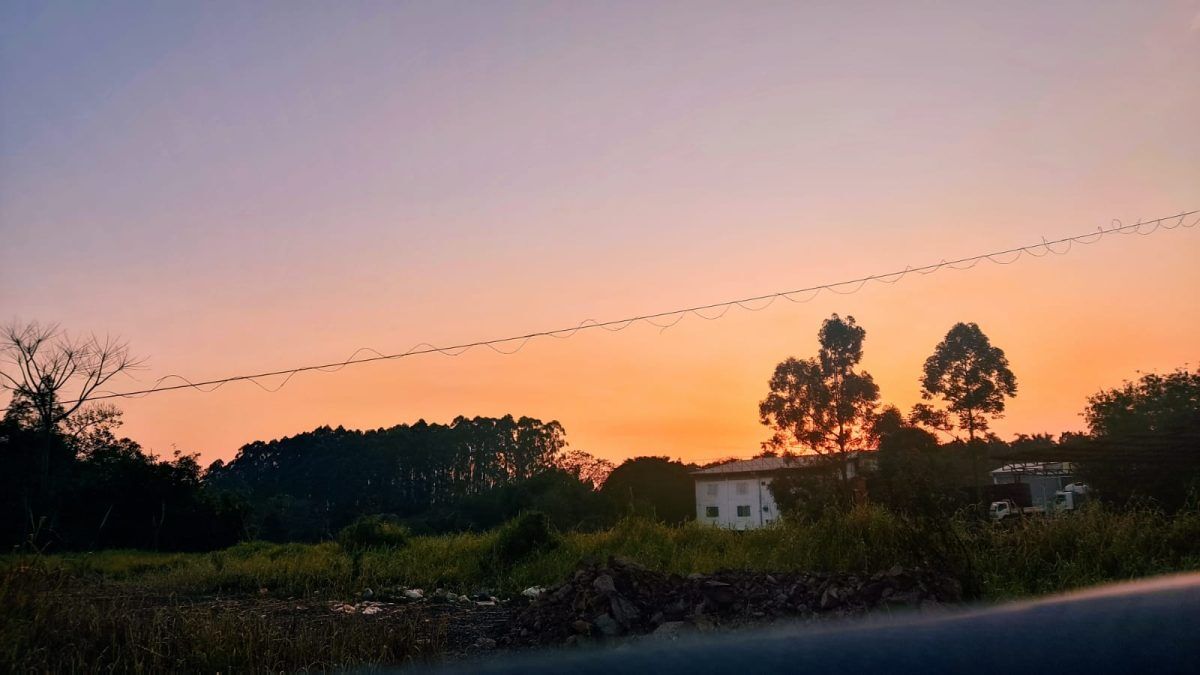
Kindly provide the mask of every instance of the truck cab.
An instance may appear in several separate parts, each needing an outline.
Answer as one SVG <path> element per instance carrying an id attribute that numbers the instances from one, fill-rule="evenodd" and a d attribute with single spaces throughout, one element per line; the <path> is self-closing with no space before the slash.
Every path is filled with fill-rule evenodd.
<path id="1" fill-rule="evenodd" d="M 1074 511 L 1079 508 L 1086 499 L 1089 491 L 1088 486 L 1084 483 L 1071 483 L 1062 490 L 1056 492 L 1052 510 L 1057 513 L 1062 512 Z"/>
<path id="2" fill-rule="evenodd" d="M 989 508 L 989 517 L 994 521 L 998 522 L 1015 515 L 1019 515 L 1021 511 L 1012 500 L 1006 499 L 992 502 Z"/>

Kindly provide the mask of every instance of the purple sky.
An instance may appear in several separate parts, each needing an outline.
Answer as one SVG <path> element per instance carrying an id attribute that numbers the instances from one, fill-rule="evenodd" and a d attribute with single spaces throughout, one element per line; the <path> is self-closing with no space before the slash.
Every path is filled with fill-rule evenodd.
<path id="1" fill-rule="evenodd" d="M 73 330 L 121 333 L 149 360 L 142 382 L 173 372 L 199 379 L 343 358 L 360 345 L 401 352 L 414 344 L 493 337 L 825 282 L 1086 231 L 1119 218 L 1155 217 L 1200 207 L 1200 2 L 919 3 L 29 3 L 0 4 L 0 318 L 57 320 Z M 765 434 L 754 411 L 775 361 L 814 351 L 817 325 L 831 312 L 853 313 L 868 330 L 867 362 L 889 401 L 911 405 L 921 361 L 955 320 L 978 321 L 1014 361 L 1023 390 L 998 429 L 1006 434 L 1077 428 L 1085 395 L 1143 371 L 1197 362 L 1200 231 L 1191 230 L 1102 244 L 1066 257 L 909 283 L 757 314 L 532 345 L 516 357 L 430 358 L 298 378 L 274 396 L 242 384 L 212 394 L 174 393 L 124 403 L 128 433 L 160 452 L 172 446 L 228 458 L 240 444 L 330 423 L 363 426 L 506 412 L 561 419 L 574 444 L 606 457 L 655 452 L 700 459 L 753 452 Z"/>

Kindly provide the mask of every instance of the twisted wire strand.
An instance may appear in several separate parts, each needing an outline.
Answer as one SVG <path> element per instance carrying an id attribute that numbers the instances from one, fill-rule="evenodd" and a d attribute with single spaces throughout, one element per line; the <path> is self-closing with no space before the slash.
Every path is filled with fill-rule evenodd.
<path id="1" fill-rule="evenodd" d="M 781 298 L 799 304 L 810 302 L 824 292 L 845 295 L 858 293 L 871 281 L 892 286 L 911 274 L 928 275 L 946 269 L 966 271 L 985 261 L 1000 265 L 1012 265 L 1027 255 L 1036 258 L 1067 255 L 1076 244 L 1091 245 L 1112 234 L 1148 236 L 1160 230 L 1189 229 L 1200 224 L 1200 217 L 1188 222 L 1190 217 L 1200 214 L 1200 209 L 1169 216 L 1127 224 L 1115 218 L 1107 228 L 1099 227 L 1093 232 L 1052 240 L 1042 237 L 1038 243 L 951 260 L 942 259 L 937 263 L 809 287 L 606 321 L 587 319 L 573 326 L 502 338 L 475 341 L 441 347 L 423 341 L 404 352 L 386 354 L 369 347 L 359 347 L 346 359 L 335 362 L 194 382 L 179 374 L 169 374 L 158 379 L 151 387 L 128 392 L 99 391 L 88 400 L 120 398 L 136 399 L 158 393 L 183 389 L 194 389 L 208 394 L 231 382 L 249 381 L 265 391 L 277 392 L 299 373 L 314 371 L 333 373 L 352 365 L 431 354 L 455 357 L 479 347 L 486 347 L 501 355 L 514 355 L 536 338 L 545 337 L 568 339 L 585 330 L 600 328 L 610 332 L 620 332 L 638 323 L 647 323 L 663 331 L 676 325 L 691 314 L 711 322 L 723 318 L 734 306 L 749 312 L 764 311 Z M 258 380 L 284 376 L 281 382 L 272 388 Z M 516 343 L 515 349 L 505 347 Z M 359 358 L 364 352 L 371 355 Z"/>

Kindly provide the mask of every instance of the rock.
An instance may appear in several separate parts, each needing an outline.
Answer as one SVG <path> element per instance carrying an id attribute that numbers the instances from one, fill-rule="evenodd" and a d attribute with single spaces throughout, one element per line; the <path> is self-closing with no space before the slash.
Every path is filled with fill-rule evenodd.
<path id="1" fill-rule="evenodd" d="M 914 591 L 904 591 L 893 593 L 886 598 L 886 604 L 901 606 L 917 604 L 921 599 L 920 595 Z"/>
<path id="2" fill-rule="evenodd" d="M 535 599 L 541 596 L 546 590 L 540 586 L 532 586 L 523 590 L 521 595 L 526 598 Z"/>
<path id="3" fill-rule="evenodd" d="M 381 613 L 383 611 L 382 607 L 376 605 L 372 605 L 363 608 L 361 612 L 364 615 L 373 615 Z"/>
<path id="4" fill-rule="evenodd" d="M 371 588 L 367 588 L 363 590 L 362 595 L 363 600 L 368 600 L 373 597 L 374 593 Z"/>
<path id="5" fill-rule="evenodd" d="M 839 606 L 843 603 L 842 599 L 839 595 L 837 587 L 831 584 L 825 590 L 822 594 L 819 606 L 822 611 L 833 609 Z"/>
<path id="6" fill-rule="evenodd" d="M 608 637 L 613 637 L 621 634 L 621 626 L 613 617 L 606 613 L 595 617 L 592 623 L 602 634 Z"/>
<path id="7" fill-rule="evenodd" d="M 611 595 L 616 593 L 615 583 L 612 576 L 607 574 L 602 574 L 594 579 L 592 585 L 595 590 L 606 595 Z"/>
<path id="8" fill-rule="evenodd" d="M 718 606 L 724 606 L 732 604 L 738 598 L 734 588 L 730 584 L 718 581 L 709 580 L 704 582 L 704 591 L 706 599 Z"/>
<path id="9" fill-rule="evenodd" d="M 472 645 L 475 649 L 486 650 L 496 649 L 497 643 L 495 639 L 484 637 L 480 637 Z"/>
<path id="10" fill-rule="evenodd" d="M 688 611 L 690 604 L 686 598 L 677 598 L 677 599 L 663 607 L 663 612 L 666 617 L 671 617 L 677 619 L 683 617 Z"/>
<path id="11" fill-rule="evenodd" d="M 881 597 L 887 585 L 881 581 L 872 581 L 862 586 L 859 593 L 862 599 L 868 604 L 872 605 L 877 603 Z"/>
<path id="12" fill-rule="evenodd" d="M 404 598 L 408 600 L 420 600 L 424 598 L 424 594 L 422 589 L 408 589 L 403 592 Z"/>
<path id="13" fill-rule="evenodd" d="M 595 561 L 583 562 L 566 582 L 543 592 L 535 599 L 516 598 L 528 604 L 513 612 L 503 634 L 505 646 L 561 645 L 574 635 L 574 643 L 587 642 L 590 637 L 651 633 L 667 623 L 684 621 L 701 630 L 762 624 L 779 617 L 847 616 L 895 604 L 924 604 L 956 602 L 961 598 L 961 587 L 950 577 L 919 568 L 897 568 L 868 577 L 848 574 L 765 573 L 746 571 L 722 571 L 711 574 L 693 574 L 686 578 L 659 573 L 614 556 L 604 565 Z M 491 596 L 484 596 L 481 607 L 492 604 Z M 672 633 L 677 627 L 669 627 L 663 633 Z"/>
<path id="14" fill-rule="evenodd" d="M 657 638 L 670 639 L 677 639 L 694 628 L 686 622 L 682 621 L 669 621 L 663 623 L 654 630 L 651 634 Z"/>
<path id="15" fill-rule="evenodd" d="M 633 603 L 620 595 L 612 597 L 610 605 L 610 610 L 612 615 L 619 623 L 628 628 L 633 626 L 641 617 L 641 613 Z"/>

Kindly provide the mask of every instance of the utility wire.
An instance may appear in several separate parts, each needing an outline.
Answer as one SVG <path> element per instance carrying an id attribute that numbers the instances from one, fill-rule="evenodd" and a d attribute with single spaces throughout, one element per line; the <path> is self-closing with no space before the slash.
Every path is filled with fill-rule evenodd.
<path id="1" fill-rule="evenodd" d="M 117 398 L 140 398 L 152 394 L 182 389 L 194 389 L 207 393 L 231 382 L 248 381 L 269 392 L 279 391 L 296 374 L 309 371 L 336 372 L 349 365 L 397 359 L 431 353 L 456 356 L 478 347 L 486 347 L 502 355 L 514 354 L 535 338 L 548 337 L 566 340 L 581 331 L 599 328 L 612 332 L 620 331 L 642 321 L 664 330 L 677 324 L 689 314 L 711 321 L 720 319 L 734 307 L 749 311 L 762 311 L 781 298 L 794 303 L 807 303 L 825 291 L 841 295 L 857 294 L 869 281 L 892 285 L 910 274 L 928 275 L 944 269 L 969 270 L 984 261 L 1005 265 L 1015 263 L 1024 255 L 1040 258 L 1050 254 L 1066 255 L 1075 244 L 1090 245 L 1111 234 L 1132 234 L 1147 236 L 1159 230 L 1196 227 L 1200 220 L 1186 221 L 1200 210 L 1191 210 L 1174 215 L 1126 225 L 1115 219 L 1108 228 L 1099 227 L 1093 232 L 1023 246 L 915 267 L 827 284 L 600 322 L 588 319 L 572 327 L 533 332 L 511 337 L 476 341 L 441 347 L 421 342 L 405 352 L 385 354 L 368 347 L 359 348 L 343 361 L 193 382 L 175 373 L 162 377 L 151 388 L 124 392 L 105 391 L 88 399 L 93 401 Z M 276 387 L 264 386 L 258 379 L 285 376 Z M 180 384 L 162 385 L 171 379 L 182 380 Z M 372 355 L 359 358 L 364 352 Z"/>

